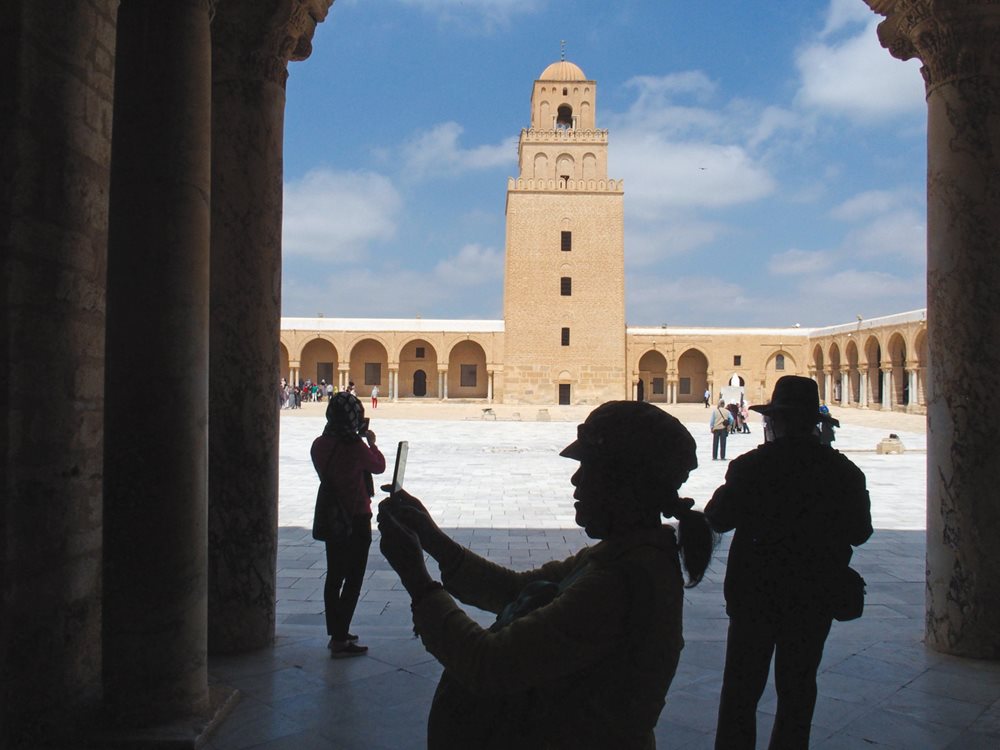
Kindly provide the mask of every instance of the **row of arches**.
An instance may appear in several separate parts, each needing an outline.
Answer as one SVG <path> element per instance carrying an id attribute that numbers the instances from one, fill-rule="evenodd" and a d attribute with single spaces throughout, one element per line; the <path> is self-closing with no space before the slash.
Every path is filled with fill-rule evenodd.
<path id="1" fill-rule="evenodd" d="M 748 383 L 740 372 L 749 373 L 746 369 L 724 369 L 720 366 L 712 367 L 708 355 L 693 346 L 682 353 L 671 368 L 666 355 L 658 349 L 649 349 L 640 356 L 634 369 L 633 386 L 633 397 L 637 400 L 667 403 L 697 403 L 702 401 L 707 389 L 717 396 L 722 386 L 728 385 L 733 378 L 743 387 L 757 387 L 756 393 L 747 393 L 748 398 L 763 402 L 780 376 L 797 373 L 797 364 L 789 352 L 782 350 L 773 351 L 767 358 L 760 383 Z"/>
<path id="2" fill-rule="evenodd" d="M 296 354 L 297 359 L 292 359 L 284 342 L 280 344 L 281 373 L 289 382 L 298 383 L 307 381 L 331 383 L 343 390 L 353 380 L 359 396 L 369 396 L 376 385 L 384 398 L 468 398 L 493 400 L 493 368 L 488 365 L 485 349 L 478 342 L 468 339 L 456 342 L 442 359 L 431 342 L 419 338 L 408 341 L 390 356 L 386 346 L 375 338 L 363 338 L 352 345 L 348 351 L 340 351 L 332 341 L 318 337 L 307 341 Z"/>
<path id="3" fill-rule="evenodd" d="M 571 155 L 567 153 L 561 153 L 552 161 L 547 153 L 540 152 L 535 154 L 532 163 L 532 174 L 524 176 L 536 179 L 550 180 L 554 179 L 563 183 L 567 183 L 571 180 L 595 180 L 602 176 L 599 172 L 598 159 L 596 153 L 586 151 L 578 161 Z"/>
<path id="4" fill-rule="evenodd" d="M 810 373 L 818 384 L 821 398 L 831 403 L 889 410 L 896 409 L 919 411 L 926 409 L 925 383 L 928 379 L 929 360 L 926 328 L 921 328 L 909 337 L 902 331 L 888 331 L 881 335 L 873 334 L 856 336 L 852 334 L 827 341 L 816 342 L 811 352 Z"/>

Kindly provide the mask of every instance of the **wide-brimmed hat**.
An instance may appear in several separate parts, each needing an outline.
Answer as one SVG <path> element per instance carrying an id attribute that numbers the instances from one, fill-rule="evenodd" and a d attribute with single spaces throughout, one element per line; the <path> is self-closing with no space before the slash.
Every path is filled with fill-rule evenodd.
<path id="1" fill-rule="evenodd" d="M 784 414 L 789 415 L 800 415 L 804 417 L 815 418 L 816 422 L 830 420 L 829 414 L 821 414 L 819 410 L 820 406 L 818 387 L 815 381 L 809 378 L 798 376 L 783 376 L 776 383 L 769 403 L 761 405 L 753 405 L 748 408 L 764 415 Z"/>
<path id="2" fill-rule="evenodd" d="M 675 490 L 686 480 L 690 471 L 697 467 L 696 445 L 693 437 L 680 421 L 648 402 L 612 401 L 597 407 L 577 429 L 577 438 L 559 454 L 572 459 L 608 463 L 623 472 L 630 474 L 653 472 L 662 476 Z"/>

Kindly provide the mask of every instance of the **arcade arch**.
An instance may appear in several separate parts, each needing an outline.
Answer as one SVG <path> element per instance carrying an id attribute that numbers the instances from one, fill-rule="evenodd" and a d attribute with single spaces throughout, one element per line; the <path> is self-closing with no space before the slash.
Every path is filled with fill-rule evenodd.
<path id="1" fill-rule="evenodd" d="M 859 367 L 859 355 L 857 343 L 851 339 L 847 344 L 845 350 L 847 365 L 847 403 L 860 404 L 862 395 L 861 386 L 861 373 Z"/>
<path id="2" fill-rule="evenodd" d="M 826 382 L 824 366 L 824 357 L 822 347 L 818 344 L 814 347 L 813 356 L 814 379 L 817 383 L 820 400 L 827 400 L 826 389 Z"/>
<path id="3" fill-rule="evenodd" d="M 667 386 L 667 361 L 665 356 L 657 350 L 649 350 L 641 357 L 638 365 L 639 375 L 637 399 L 655 402 L 668 402 Z"/>
<path id="4" fill-rule="evenodd" d="M 708 387 L 708 360 L 705 354 L 696 348 L 686 350 L 677 360 L 678 384 L 677 403 L 700 403 L 703 399 L 704 392 Z"/>
<path id="5" fill-rule="evenodd" d="M 354 382 L 358 396 L 369 396 L 373 386 L 378 386 L 380 391 L 384 395 L 388 395 L 388 361 L 387 350 L 384 344 L 375 338 L 364 338 L 355 343 L 351 350 L 348 371 L 349 380 Z M 342 387 L 346 387 L 347 383 L 342 383 Z"/>
<path id="6" fill-rule="evenodd" d="M 316 382 L 336 383 L 338 368 L 338 354 L 335 347 L 330 341 L 320 338 L 315 338 L 304 345 L 299 358 L 300 362 L 297 375 L 297 381 L 309 380 Z"/>
<path id="7" fill-rule="evenodd" d="M 881 404 L 883 399 L 883 384 L 881 368 L 882 347 L 876 336 L 871 336 L 866 340 L 864 349 L 866 362 L 863 369 L 866 386 L 863 404 Z"/>
<path id="8" fill-rule="evenodd" d="M 400 398 L 439 398 L 438 367 L 438 357 L 436 349 L 425 339 L 413 339 L 405 344 L 400 351 L 398 358 L 399 362 L 397 391 Z"/>
<path id="9" fill-rule="evenodd" d="M 486 355 L 483 348 L 478 342 L 468 339 L 456 344 L 449 353 L 444 394 L 444 398 L 487 398 L 489 394 L 489 375 L 486 365 Z"/>
<path id="10" fill-rule="evenodd" d="M 841 355 L 840 348 L 836 342 L 831 344 L 829 352 L 829 360 L 828 379 L 829 385 L 827 389 L 828 400 L 832 402 L 843 403 L 845 396 L 845 390 L 841 370 Z"/>
<path id="11" fill-rule="evenodd" d="M 284 378 L 287 382 L 291 382 L 291 378 L 289 354 L 287 349 L 284 344 L 279 342 L 279 378 Z"/>
<path id="12" fill-rule="evenodd" d="M 931 364 L 929 359 L 927 330 L 923 329 L 916 334 L 914 347 L 916 355 L 916 368 L 915 379 L 916 383 L 913 396 L 913 402 L 922 406 L 926 406 L 927 400 L 926 384 L 930 382 L 930 372 Z"/>
<path id="13" fill-rule="evenodd" d="M 760 396 L 760 401 L 765 402 L 769 399 L 777 380 L 783 376 L 797 373 L 797 367 L 793 357 L 787 351 L 779 350 L 771 353 L 766 362 L 764 372 L 764 379 Z"/>
<path id="14" fill-rule="evenodd" d="M 888 344 L 888 364 L 889 370 L 885 373 L 887 382 L 890 386 L 889 401 L 890 408 L 897 405 L 908 406 L 910 396 L 906 361 L 907 355 L 906 344 L 902 334 L 894 333 L 890 338 Z"/>

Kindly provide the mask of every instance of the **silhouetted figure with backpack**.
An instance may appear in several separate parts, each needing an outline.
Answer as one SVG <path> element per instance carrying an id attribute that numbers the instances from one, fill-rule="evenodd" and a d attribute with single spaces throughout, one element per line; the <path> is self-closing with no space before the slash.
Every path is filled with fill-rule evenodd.
<path id="1" fill-rule="evenodd" d="M 732 461 L 724 485 L 717 489 L 704 512 L 717 532 L 736 531 L 730 549 L 724 589 L 730 624 L 715 746 L 717 750 L 752 750 L 756 745 L 756 712 L 774 656 L 777 709 L 769 750 L 803 750 L 808 748 L 811 722 L 817 694 L 816 676 L 853 550 L 872 535 L 869 497 L 863 473 L 843 455 L 820 442 L 815 427 L 820 418 L 817 384 L 806 377 L 786 376 L 777 381 L 770 404 L 749 408 L 764 414 L 774 439 Z"/>

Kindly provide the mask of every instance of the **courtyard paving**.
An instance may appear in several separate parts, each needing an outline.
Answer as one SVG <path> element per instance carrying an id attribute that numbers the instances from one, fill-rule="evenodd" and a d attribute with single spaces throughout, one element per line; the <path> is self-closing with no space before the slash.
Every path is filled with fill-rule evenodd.
<path id="1" fill-rule="evenodd" d="M 373 544 L 366 582 L 352 628 L 372 649 L 366 657 L 334 661 L 327 657 L 322 598 L 325 559 L 322 544 L 311 539 L 310 529 L 317 482 L 309 457 L 309 445 L 323 428 L 323 404 L 306 404 L 302 410 L 283 412 L 281 422 L 277 628 L 276 648 L 241 657 L 212 657 L 211 680 L 240 689 L 242 697 L 232 715 L 211 738 L 208 746 L 218 750 L 316 748 L 395 750 L 425 747 L 426 717 L 441 668 L 413 635 L 407 594 Z M 835 623 L 822 662 L 812 744 L 816 748 L 959 748 L 969 750 L 1000 747 L 1000 663 L 961 659 L 936 653 L 923 646 L 925 446 L 924 419 L 915 415 L 835 409 L 842 423 L 835 445 L 867 473 L 876 535 L 855 553 L 854 563 L 868 582 L 866 612 L 859 622 Z M 472 550 L 513 568 L 527 569 L 574 552 L 589 541 L 574 524 L 570 480 L 576 463 L 557 456 L 589 409 L 580 407 L 520 408 L 498 406 L 483 420 L 482 404 L 411 404 L 382 402 L 369 416 L 391 468 L 398 439 L 411 443 L 406 488 L 424 501 L 444 529 Z M 685 648 L 656 733 L 659 748 L 712 748 L 728 623 L 721 592 L 729 540 L 726 536 L 703 583 L 685 593 Z M 723 479 L 728 462 L 712 461 L 706 411 L 698 404 L 671 408 L 697 439 L 700 464 L 681 491 L 702 507 Z M 773 686 L 769 686 L 759 709 L 759 747 L 765 747 L 775 707 Z M 749 435 L 733 435 L 729 441 L 729 459 L 756 446 L 762 437 L 756 420 Z M 907 449 L 903 455 L 877 455 L 874 446 L 891 432 L 899 435 Z M 485 625 L 493 620 L 490 613 L 469 612 Z"/>

